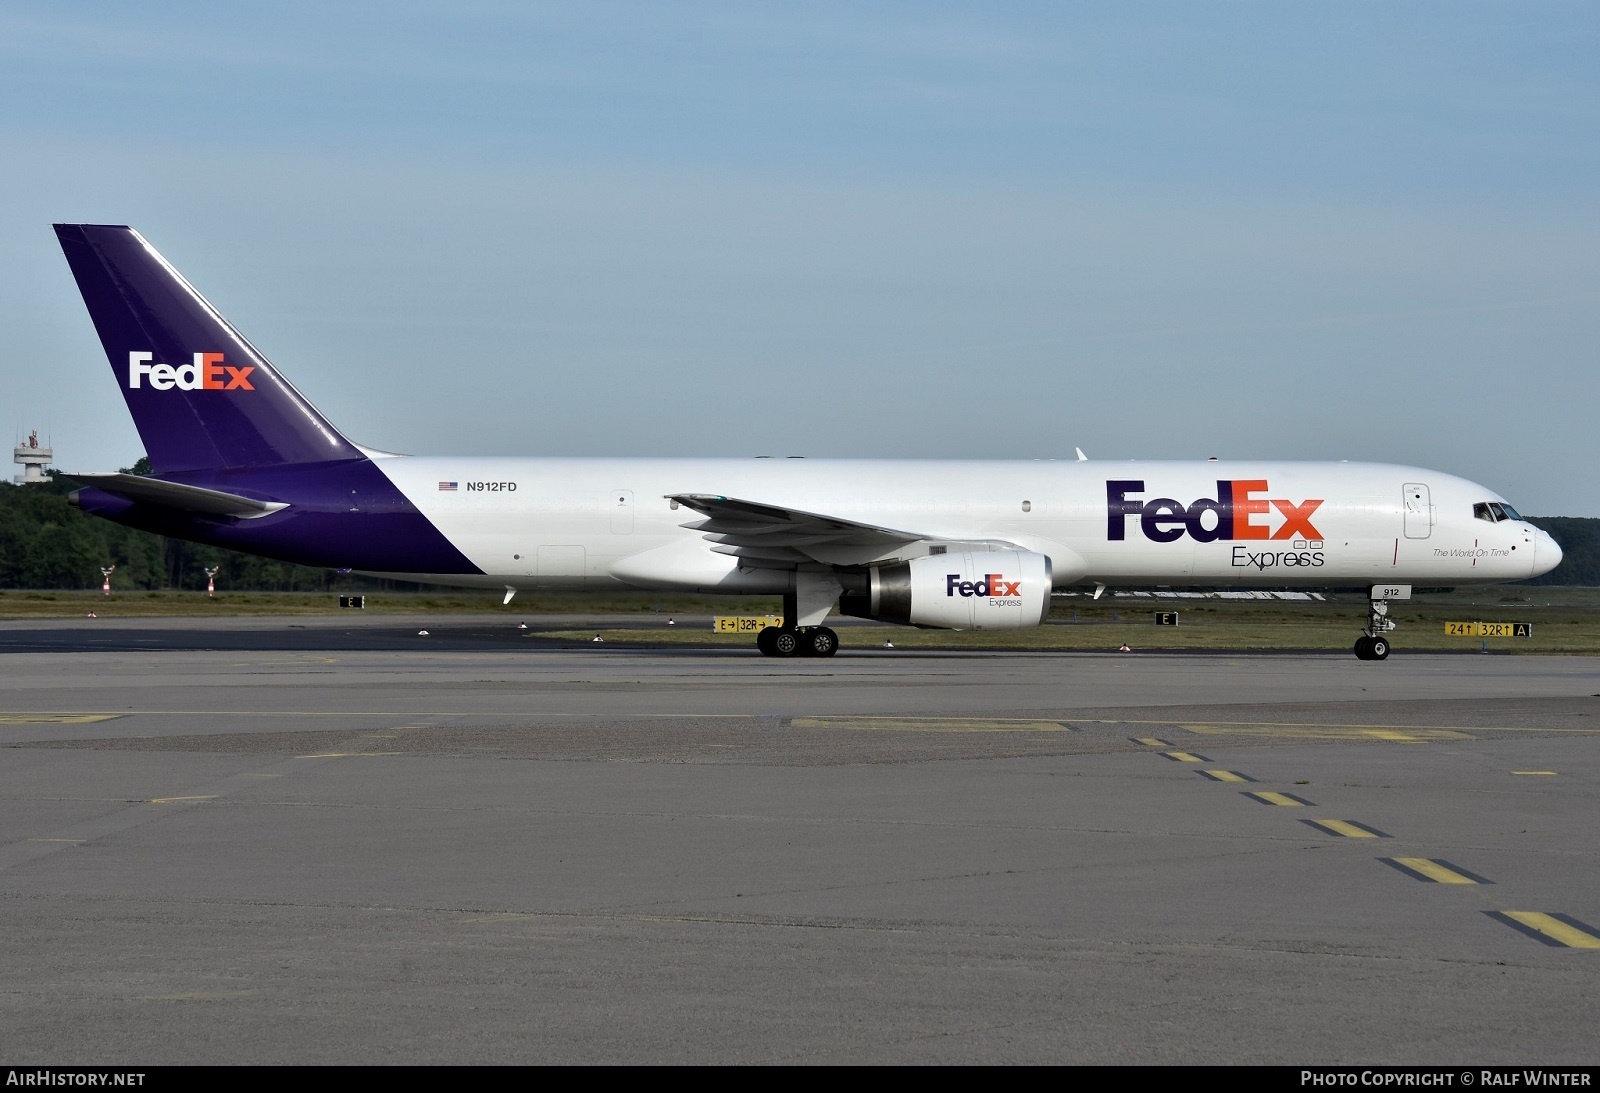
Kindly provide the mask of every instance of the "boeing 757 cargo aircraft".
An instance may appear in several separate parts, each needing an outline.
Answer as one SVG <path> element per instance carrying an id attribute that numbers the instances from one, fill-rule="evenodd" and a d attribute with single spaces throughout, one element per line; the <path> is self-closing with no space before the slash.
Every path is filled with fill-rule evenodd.
<path id="1" fill-rule="evenodd" d="M 846 615 L 925 627 L 1004 630 L 1041 624 L 1053 589 L 1076 585 L 1369 587 L 1368 623 L 1353 649 L 1365 661 L 1389 656 L 1389 601 L 1409 596 L 1411 585 L 1491 584 L 1541 575 L 1558 565 L 1562 550 L 1493 491 L 1462 478 L 1414 467 L 1360 463 L 1262 462 L 928 461 L 777 459 L 595 459 L 403 456 L 366 448 L 347 439 L 139 234 L 126 226 L 56 225 L 56 231 L 154 469 L 153 477 L 84 472 L 74 501 L 83 511 L 157 533 L 305 564 L 423 582 L 504 590 L 543 588 L 621 588 L 783 596 L 783 626 L 764 629 L 756 643 L 767 656 L 832 656 L 839 638 L 824 622 L 835 606 Z"/>

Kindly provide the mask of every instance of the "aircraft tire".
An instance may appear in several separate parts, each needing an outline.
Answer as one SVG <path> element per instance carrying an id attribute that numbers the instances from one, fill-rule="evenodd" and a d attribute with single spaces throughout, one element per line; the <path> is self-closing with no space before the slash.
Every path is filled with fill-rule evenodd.
<path id="1" fill-rule="evenodd" d="M 773 655 L 780 657 L 793 657 L 801 653 L 801 637 L 794 629 L 782 628 L 777 630 L 769 642 Z"/>
<path id="2" fill-rule="evenodd" d="M 1369 638 L 1368 647 L 1368 659 L 1381 661 L 1388 658 L 1390 651 L 1390 643 L 1383 637 Z"/>
<path id="3" fill-rule="evenodd" d="M 1356 657 L 1361 660 L 1367 660 L 1372 658 L 1369 649 L 1369 645 L 1372 640 L 1369 636 L 1363 635 L 1356 640 L 1354 647 L 1354 652 Z"/>
<path id="4" fill-rule="evenodd" d="M 837 634 L 830 627 L 816 627 L 805 636 L 805 655 L 820 657 L 831 657 L 837 652 L 839 644 Z"/>
<path id="5" fill-rule="evenodd" d="M 756 640 L 757 648 L 763 656 L 772 656 L 776 655 L 772 645 L 772 640 L 779 628 L 768 626 L 758 632 Z"/>

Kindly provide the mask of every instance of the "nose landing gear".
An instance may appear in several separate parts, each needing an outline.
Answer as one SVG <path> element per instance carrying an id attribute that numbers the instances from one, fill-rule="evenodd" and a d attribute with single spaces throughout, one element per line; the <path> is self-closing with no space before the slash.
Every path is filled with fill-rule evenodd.
<path id="1" fill-rule="evenodd" d="M 1389 599 L 1410 599 L 1411 585 L 1391 585 L 1387 586 L 1372 586 L 1369 593 L 1369 610 L 1366 628 L 1354 644 L 1354 653 L 1358 659 L 1382 661 L 1389 656 L 1392 646 L 1386 635 L 1396 628 L 1396 623 L 1388 617 Z"/>
<path id="2" fill-rule="evenodd" d="M 1354 650 L 1356 657 L 1363 660 L 1382 660 L 1387 658 L 1390 648 L 1388 640 L 1383 637 L 1368 635 L 1363 635 L 1355 641 Z"/>

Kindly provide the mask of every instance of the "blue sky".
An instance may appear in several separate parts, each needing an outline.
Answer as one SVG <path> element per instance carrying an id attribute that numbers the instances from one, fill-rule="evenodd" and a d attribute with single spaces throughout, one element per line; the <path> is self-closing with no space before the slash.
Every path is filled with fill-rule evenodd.
<path id="1" fill-rule="evenodd" d="M 48 226 L 54 220 L 133 223 L 353 439 L 382 448 L 426 453 L 1070 457 L 1076 445 L 1098 458 L 1349 458 L 1414 463 L 1478 479 L 1534 514 L 1600 516 L 1594 442 L 1600 314 L 1600 8 L 1586 4 L 658 4 L 50 4 L 11 0 L 0 13 L 0 347 L 10 428 L 43 430 L 69 470 L 126 466 L 141 450 Z"/>

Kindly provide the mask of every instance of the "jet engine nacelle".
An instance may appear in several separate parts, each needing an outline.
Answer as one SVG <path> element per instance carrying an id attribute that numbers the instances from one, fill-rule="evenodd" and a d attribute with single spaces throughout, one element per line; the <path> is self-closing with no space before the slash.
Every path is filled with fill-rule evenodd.
<path id="1" fill-rule="evenodd" d="M 1052 574 L 1048 556 L 1027 551 L 949 553 L 915 558 L 908 562 L 872 568 L 866 576 L 865 587 L 845 594 L 840 600 L 840 613 L 874 620 L 956 630 L 1017 629 L 1041 624 L 1049 612 Z"/>

